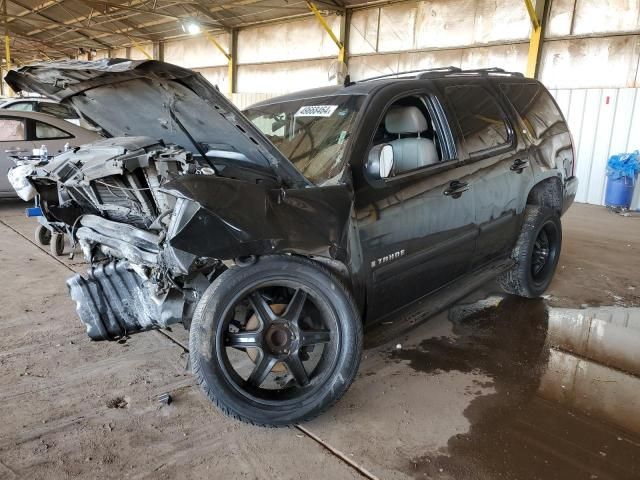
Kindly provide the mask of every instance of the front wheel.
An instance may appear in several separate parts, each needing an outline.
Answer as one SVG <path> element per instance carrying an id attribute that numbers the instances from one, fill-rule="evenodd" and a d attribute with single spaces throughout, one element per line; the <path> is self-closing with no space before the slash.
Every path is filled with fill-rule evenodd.
<path id="1" fill-rule="evenodd" d="M 43 225 L 39 224 L 36 228 L 35 233 L 35 239 L 38 244 L 44 246 L 49 246 L 52 236 L 52 232 L 47 228 Z"/>
<path id="2" fill-rule="evenodd" d="M 512 253 L 512 258 L 516 261 L 516 265 L 510 270 L 501 275 L 498 280 L 503 289 L 508 293 L 529 298 L 534 298 L 543 294 L 552 281 L 559 259 L 562 241 L 562 231 L 559 214 L 553 209 L 541 206 L 528 206 L 525 211 L 525 219 L 520 235 Z"/>
<path id="3" fill-rule="evenodd" d="M 195 309 L 190 332 L 190 356 L 192 368 L 197 380 L 210 400 L 226 414 L 243 421 L 259 425 L 282 426 L 310 419 L 327 409 L 345 393 L 357 373 L 362 347 L 362 326 L 356 305 L 350 293 L 334 275 L 322 266 L 306 259 L 290 256 L 262 257 L 252 265 L 232 267 L 219 276 L 206 291 Z"/>

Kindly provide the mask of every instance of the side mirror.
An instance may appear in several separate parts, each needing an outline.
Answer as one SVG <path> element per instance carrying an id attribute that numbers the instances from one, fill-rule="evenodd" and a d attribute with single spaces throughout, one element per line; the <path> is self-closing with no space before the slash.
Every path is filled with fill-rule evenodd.
<path id="1" fill-rule="evenodd" d="M 382 179 L 387 178 L 390 176 L 393 166 L 394 160 L 392 145 L 386 144 L 373 146 L 369 153 L 366 165 L 366 172 L 372 177 L 376 179 Z"/>

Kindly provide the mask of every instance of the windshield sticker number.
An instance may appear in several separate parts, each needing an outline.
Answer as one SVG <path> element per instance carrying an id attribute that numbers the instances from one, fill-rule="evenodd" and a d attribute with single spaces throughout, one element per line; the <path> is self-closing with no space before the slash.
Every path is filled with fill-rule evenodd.
<path id="1" fill-rule="evenodd" d="M 295 113 L 294 117 L 330 117 L 335 111 L 339 107 L 336 105 L 315 105 L 311 106 L 303 106 Z"/>

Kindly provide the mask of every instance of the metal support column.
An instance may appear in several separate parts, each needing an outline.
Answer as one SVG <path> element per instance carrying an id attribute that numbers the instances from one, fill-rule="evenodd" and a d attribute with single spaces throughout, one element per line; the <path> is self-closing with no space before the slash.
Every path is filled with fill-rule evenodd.
<path id="1" fill-rule="evenodd" d="M 532 26 L 527 63 L 526 76 L 532 78 L 537 78 L 539 69 L 539 61 L 542 48 L 543 38 L 543 21 L 545 17 L 545 10 L 546 0 L 536 0 L 534 7 L 533 0 L 524 0 L 531 22 Z"/>
<path id="2" fill-rule="evenodd" d="M 134 48 L 141 52 L 148 60 L 152 60 L 153 58 L 135 39 L 131 37 L 128 37 L 131 42 L 132 43 Z M 130 49 L 128 55 L 130 59 Z"/>
<path id="3" fill-rule="evenodd" d="M 230 52 L 227 52 L 220 44 L 211 33 L 206 30 L 202 30 L 208 40 L 226 57 L 228 65 L 228 95 L 231 99 L 234 89 L 234 77 L 235 79 L 234 70 L 234 58 L 231 52 L 234 52 L 234 31 L 230 32 L 231 43 L 231 47 Z"/>
<path id="4" fill-rule="evenodd" d="M 156 60 L 160 61 L 164 61 L 164 41 L 155 41 L 157 42 L 153 42 L 153 59 Z"/>
<path id="5" fill-rule="evenodd" d="M 5 69 L 7 73 L 12 68 L 11 59 L 10 42 L 10 38 L 7 17 L 7 0 L 3 0 L 3 11 L 2 9 L 4 20 L 4 32 L 5 54 Z M 7 87 L 7 92 L 9 96 L 12 96 L 12 90 Z"/>
<path id="6" fill-rule="evenodd" d="M 346 11 L 343 20 L 345 23 L 344 28 L 341 28 L 341 35 L 343 38 L 342 42 L 335 34 L 318 9 L 313 2 L 307 1 L 309 8 L 315 16 L 318 21 L 331 38 L 338 48 L 338 60 L 343 63 L 346 63 L 347 54 L 345 44 L 346 34 L 348 27 L 347 22 Z"/>
<path id="7" fill-rule="evenodd" d="M 228 91 L 230 99 L 231 99 L 233 93 L 237 92 L 237 76 L 238 70 L 237 57 L 238 35 L 239 31 L 236 29 L 232 29 L 230 33 L 230 57 L 228 63 L 228 79 L 229 91 Z"/>
<path id="8" fill-rule="evenodd" d="M 348 9 L 343 14 L 341 18 L 340 31 L 340 41 L 343 46 L 343 57 L 342 61 L 347 65 L 349 60 L 348 56 L 349 54 L 349 41 L 351 20 L 352 14 L 352 10 Z"/>

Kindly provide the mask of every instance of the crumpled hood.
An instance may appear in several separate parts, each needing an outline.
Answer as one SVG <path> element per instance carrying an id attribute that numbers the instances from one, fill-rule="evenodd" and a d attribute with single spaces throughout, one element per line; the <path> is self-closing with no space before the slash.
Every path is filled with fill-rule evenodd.
<path id="1" fill-rule="evenodd" d="M 63 61 L 36 63 L 8 73 L 4 80 L 16 91 L 31 91 L 74 106 L 86 119 L 102 128 L 106 134 L 113 137 L 130 136 L 146 136 L 179 145 L 198 154 L 194 142 L 200 145 L 202 151 L 213 151 L 212 156 L 220 155 L 224 158 L 233 158 L 247 167 L 255 166 L 272 169 L 284 186 L 301 187 L 311 184 L 241 112 L 199 73 L 163 62 L 147 60 L 135 61 L 124 59 L 105 59 L 96 61 Z"/>

